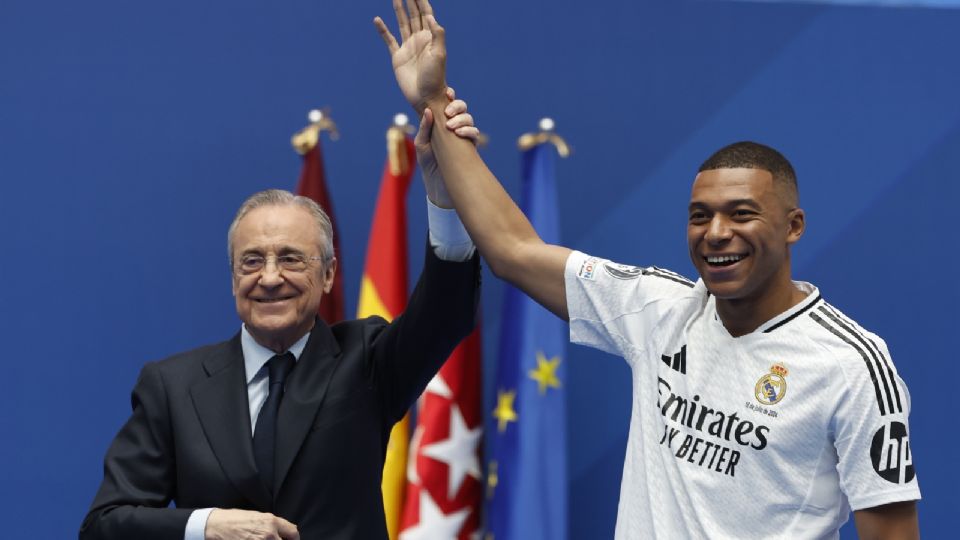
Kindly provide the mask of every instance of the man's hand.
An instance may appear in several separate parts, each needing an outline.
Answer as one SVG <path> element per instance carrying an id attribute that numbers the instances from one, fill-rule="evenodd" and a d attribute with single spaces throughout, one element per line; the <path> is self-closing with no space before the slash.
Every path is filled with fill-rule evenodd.
<path id="1" fill-rule="evenodd" d="M 432 8 L 428 0 L 406 0 L 406 9 L 403 4 L 403 0 L 392 0 L 402 40 L 401 46 L 380 17 L 375 17 L 374 22 L 391 55 L 395 75 L 403 95 L 414 108 L 418 115 L 422 115 L 429 101 L 443 99 L 447 85 L 445 81 L 445 67 L 446 55 L 444 31 L 434 17 Z"/>
<path id="2" fill-rule="evenodd" d="M 205 531 L 205 540 L 235 540 L 239 539 L 260 540 L 299 540 L 300 536 L 296 526 L 288 521 L 272 514 L 252 511 L 233 509 L 214 509 L 208 516 Z"/>
<path id="3" fill-rule="evenodd" d="M 428 197 L 432 203 L 441 208 L 452 208 L 453 204 L 446 189 L 431 146 L 431 136 L 433 124 L 433 113 L 429 108 L 424 111 L 415 141 L 418 162 L 422 171 L 424 183 Z M 462 100 L 457 100 L 453 89 L 448 87 L 446 91 L 447 98 L 451 101 L 443 111 L 447 118 L 445 128 L 457 134 L 461 138 L 470 140 L 476 144 L 480 131 L 474 126 L 473 117 L 467 111 L 467 104 Z"/>

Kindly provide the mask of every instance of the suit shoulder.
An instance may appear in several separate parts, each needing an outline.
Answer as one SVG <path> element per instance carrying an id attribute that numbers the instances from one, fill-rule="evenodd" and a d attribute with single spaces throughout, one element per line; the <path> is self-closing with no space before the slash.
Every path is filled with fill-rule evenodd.
<path id="1" fill-rule="evenodd" d="M 231 339 L 217 343 L 200 346 L 189 350 L 180 352 L 163 359 L 148 362 L 143 369 L 156 369 L 166 373 L 180 373 L 186 370 L 191 370 L 199 368 L 203 359 L 221 355 L 228 352 L 234 347 L 239 348 L 238 336 Z"/>
<path id="2" fill-rule="evenodd" d="M 359 319 L 347 320 L 336 323 L 330 327 L 332 333 L 337 342 L 341 345 L 357 339 L 366 337 L 370 339 L 384 329 L 390 323 L 385 319 L 377 314 L 369 317 Z"/>

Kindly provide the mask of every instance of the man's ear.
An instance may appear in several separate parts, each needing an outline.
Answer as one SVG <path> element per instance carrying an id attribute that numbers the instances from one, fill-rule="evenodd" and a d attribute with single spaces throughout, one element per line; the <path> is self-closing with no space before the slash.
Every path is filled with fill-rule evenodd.
<path id="1" fill-rule="evenodd" d="M 805 230 L 805 212 L 799 208 L 791 210 L 788 214 L 788 220 L 787 243 L 789 245 L 796 243 L 800 238 Z"/>
<path id="2" fill-rule="evenodd" d="M 323 290 L 325 294 L 329 293 L 332 289 L 338 261 L 334 256 L 325 266 L 323 277 Z"/>

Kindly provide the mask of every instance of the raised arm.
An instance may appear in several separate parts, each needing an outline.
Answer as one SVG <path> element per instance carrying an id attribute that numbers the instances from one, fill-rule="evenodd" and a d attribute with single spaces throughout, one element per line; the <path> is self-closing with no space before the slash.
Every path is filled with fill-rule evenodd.
<path id="1" fill-rule="evenodd" d="M 471 237 L 495 274 L 520 289 L 560 317 L 568 319 L 564 279 L 564 269 L 570 249 L 544 243 L 525 217 L 481 159 L 472 141 L 463 139 L 444 126 L 436 125 L 432 131 L 431 145 L 450 197 Z M 446 55 L 444 29 L 438 24 L 428 0 L 407 0 L 406 8 L 401 0 L 394 0 L 393 4 L 399 27 L 402 44 L 398 42 L 379 17 L 374 21 L 391 55 L 394 71 L 401 91 L 425 122 L 432 123 L 434 118 L 448 118 L 446 110 L 450 103 L 446 93 L 445 67 Z"/>

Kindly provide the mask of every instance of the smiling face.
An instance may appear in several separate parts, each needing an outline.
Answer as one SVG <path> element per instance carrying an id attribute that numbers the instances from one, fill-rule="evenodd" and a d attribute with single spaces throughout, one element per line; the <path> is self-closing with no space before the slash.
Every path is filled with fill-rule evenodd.
<path id="1" fill-rule="evenodd" d="M 760 301 L 791 288 L 789 247 L 801 237 L 804 226 L 803 210 L 789 207 L 789 200 L 770 172 L 762 169 L 742 168 L 720 168 L 700 172 L 694 182 L 691 195 L 687 235 L 691 259 L 709 291 L 719 299 Z"/>
<path id="2" fill-rule="evenodd" d="M 233 289 L 238 315 L 258 343 L 277 352 L 284 351 L 312 328 L 322 296 L 331 290 L 337 260 L 333 259 L 326 263 L 309 257 L 324 257 L 321 247 L 325 242 L 313 216 L 304 208 L 291 204 L 261 206 L 249 211 L 238 223 L 233 233 L 231 249 L 233 256 Z M 245 274 L 239 270 L 238 261 L 249 254 L 267 258 L 267 262 L 261 271 Z M 290 255 L 302 257 L 309 261 L 305 270 L 299 272 L 281 269 L 277 264 L 277 258 Z"/>

